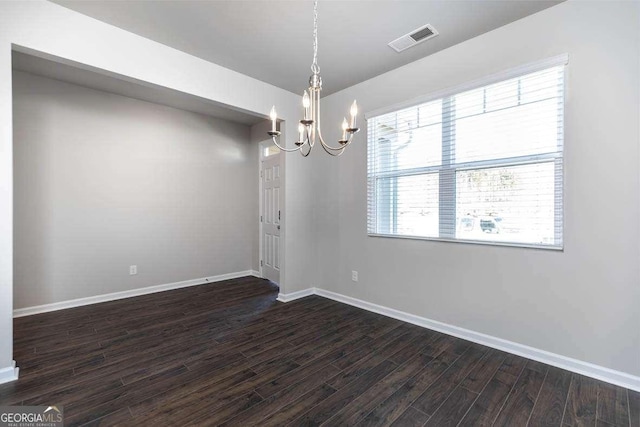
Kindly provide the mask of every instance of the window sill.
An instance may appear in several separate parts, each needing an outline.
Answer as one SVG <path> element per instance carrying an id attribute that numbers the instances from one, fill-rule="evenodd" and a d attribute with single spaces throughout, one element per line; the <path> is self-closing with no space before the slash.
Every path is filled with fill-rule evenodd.
<path id="1" fill-rule="evenodd" d="M 368 233 L 368 237 L 396 238 L 400 239 L 419 240 L 452 243 L 459 243 L 476 245 L 508 247 L 555 251 L 560 252 L 564 252 L 564 246 L 557 246 L 537 244 L 516 243 L 510 242 L 499 242 L 475 240 L 457 239 L 453 239 L 430 237 L 415 236 Z"/>

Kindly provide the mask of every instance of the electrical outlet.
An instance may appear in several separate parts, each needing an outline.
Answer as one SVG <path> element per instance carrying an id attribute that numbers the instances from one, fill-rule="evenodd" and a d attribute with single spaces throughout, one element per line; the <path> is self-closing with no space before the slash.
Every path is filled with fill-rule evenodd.
<path id="1" fill-rule="evenodd" d="M 137 275 L 137 265 L 131 265 L 129 269 L 129 274 L 132 275 Z"/>
<path id="2" fill-rule="evenodd" d="M 352 281 L 357 282 L 358 280 L 358 272 L 356 271 L 352 271 Z"/>

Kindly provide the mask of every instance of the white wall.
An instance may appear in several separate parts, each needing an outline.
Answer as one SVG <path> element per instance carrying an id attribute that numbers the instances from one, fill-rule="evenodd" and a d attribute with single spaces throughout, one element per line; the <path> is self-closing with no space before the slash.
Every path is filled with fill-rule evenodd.
<path id="1" fill-rule="evenodd" d="M 296 136 L 299 96 L 176 50 L 45 1 L 0 1 L 0 374 L 12 365 L 13 256 L 13 229 L 12 112 L 11 51 L 12 47 L 59 61 L 71 61 L 127 79 L 146 82 L 218 102 L 237 109 L 267 115 L 272 105 L 276 103 L 280 115 L 284 120 L 284 135 Z M 311 181 L 310 175 L 306 174 L 305 164 L 300 158 L 292 157 L 283 163 L 286 168 L 286 176 L 284 184 L 285 200 L 283 215 L 283 244 L 281 284 L 282 292 L 289 292 L 308 287 L 305 274 L 313 259 L 307 257 L 306 249 L 312 246 L 312 231 L 307 225 L 307 219 L 311 214 L 310 195 L 305 192 Z"/>
<path id="2" fill-rule="evenodd" d="M 14 309 L 253 269 L 258 270 L 252 259 L 258 248 L 253 227 L 257 215 L 257 167 L 258 147 L 249 142 L 250 130 L 247 126 L 20 72 L 13 72 L 14 192 Z M 129 264 L 138 267 L 138 275 L 129 276 Z"/>
<path id="3" fill-rule="evenodd" d="M 320 175 L 316 187 L 330 185 L 317 199 L 319 249 L 322 275 L 316 286 L 363 300 L 635 375 L 640 375 L 640 148 L 640 4 L 636 2 L 583 2 L 571 0 L 325 98 L 323 124 L 339 123 L 354 97 L 364 111 L 371 111 L 490 75 L 520 65 L 565 53 L 569 54 L 566 107 L 565 172 L 565 252 L 369 237 L 366 228 L 366 135 L 362 135 L 338 161 L 314 160 L 314 174 Z M 350 282 L 351 270 L 359 270 L 359 283 Z"/>

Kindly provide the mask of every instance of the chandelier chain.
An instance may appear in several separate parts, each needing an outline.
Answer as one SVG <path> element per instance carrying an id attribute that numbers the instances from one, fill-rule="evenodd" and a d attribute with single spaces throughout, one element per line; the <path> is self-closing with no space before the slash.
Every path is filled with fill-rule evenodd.
<path id="1" fill-rule="evenodd" d="M 342 135 L 338 142 L 338 146 L 329 145 L 324 141 L 320 127 L 320 94 L 322 83 L 320 76 L 320 68 L 318 64 L 318 0 L 314 0 L 313 15 L 313 61 L 311 67 L 313 74 L 309 79 L 309 88 L 303 93 L 302 104 L 304 111 L 303 118 L 299 121 L 298 128 L 299 138 L 295 143 L 295 147 L 289 148 L 277 142 L 282 133 L 277 129 L 277 114 L 274 106 L 270 111 L 271 130 L 267 132 L 271 137 L 274 144 L 281 150 L 285 152 L 299 151 L 306 158 L 311 152 L 317 140 L 325 151 L 332 156 L 340 156 L 353 140 L 354 134 L 360 130 L 356 125 L 357 105 L 355 99 L 350 109 L 351 119 L 349 123 L 345 117 L 342 123 Z"/>
<path id="2" fill-rule="evenodd" d="M 311 66 L 311 69 L 314 74 L 319 74 L 320 68 L 317 62 L 318 40 L 318 1 L 314 0 L 314 28 L 313 35 L 314 39 L 313 48 L 314 49 L 313 62 Z"/>

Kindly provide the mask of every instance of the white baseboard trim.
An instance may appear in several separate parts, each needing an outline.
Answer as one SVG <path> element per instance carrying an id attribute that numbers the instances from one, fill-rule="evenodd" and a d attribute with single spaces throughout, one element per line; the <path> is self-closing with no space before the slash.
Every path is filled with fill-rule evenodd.
<path id="1" fill-rule="evenodd" d="M 19 375 L 19 369 L 16 365 L 16 361 L 12 361 L 12 366 L 0 369 L 0 384 L 1 384 L 17 380 Z"/>
<path id="2" fill-rule="evenodd" d="M 70 308 L 122 299 L 159 292 L 206 284 L 216 282 L 248 276 L 260 277 L 259 272 L 252 270 L 242 271 L 171 283 L 118 292 L 89 297 L 70 300 L 37 306 L 16 309 L 12 312 L 14 318 L 55 311 Z"/>
<path id="3" fill-rule="evenodd" d="M 277 301 L 284 302 L 284 303 L 289 302 L 308 296 L 312 295 L 316 293 L 316 288 L 309 288 L 307 289 L 287 294 L 279 293 L 278 298 L 277 296 Z"/>
<path id="4" fill-rule="evenodd" d="M 314 294 L 402 321 L 450 335 L 540 362 L 616 385 L 640 392 L 640 377 L 626 373 L 532 347 L 448 324 L 397 310 L 318 288 L 310 288 L 300 291 L 285 295 L 283 299 L 277 298 L 283 302 L 289 302 L 302 297 Z"/>

